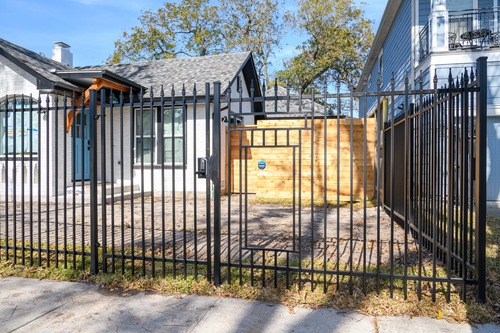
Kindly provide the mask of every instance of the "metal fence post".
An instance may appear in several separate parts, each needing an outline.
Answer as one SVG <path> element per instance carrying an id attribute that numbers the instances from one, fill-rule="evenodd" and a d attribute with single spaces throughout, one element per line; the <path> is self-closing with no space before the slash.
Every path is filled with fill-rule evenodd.
<path id="1" fill-rule="evenodd" d="M 106 180 L 105 182 L 106 174 L 106 159 L 107 155 L 106 146 L 106 124 L 105 119 L 106 113 L 105 109 L 106 109 L 104 102 L 106 99 L 105 89 L 100 89 L 100 98 L 101 102 L 100 109 L 100 115 L 99 117 L 100 121 L 101 135 L 100 133 L 101 141 L 101 175 L 102 173 L 101 190 L 102 193 L 101 198 L 101 216 L 102 234 L 101 238 L 102 252 L 102 271 L 107 273 L 107 262 L 106 258 L 107 240 L 107 227 L 106 196 Z M 95 123 L 95 119 L 90 121 L 94 123 L 97 133 L 97 127 Z M 94 139 L 94 143 L 97 148 L 97 143 Z M 95 225 L 97 227 L 97 219 Z M 96 160 L 96 166 L 97 164 L 97 158 Z"/>
<path id="2" fill-rule="evenodd" d="M 209 163 L 210 167 L 210 177 L 213 183 L 214 189 L 213 193 L 214 205 L 214 233 L 213 237 L 214 241 L 214 283 L 217 287 L 221 282 L 221 211 L 220 202 L 221 198 L 220 177 L 221 164 L 220 157 L 221 141 L 220 143 L 221 135 L 220 102 L 221 94 L 221 82 L 214 82 L 214 102 L 212 147 L 213 154 L 211 155 Z"/>
<path id="3" fill-rule="evenodd" d="M 212 240 L 211 225 L 212 227 L 211 218 L 211 180 L 207 176 L 205 186 L 206 184 L 206 224 L 207 252 L 207 278 L 209 282 L 211 282 L 212 276 L 212 249 L 211 251 Z M 206 82 L 205 87 L 205 132 L 205 150 L 206 154 L 205 155 L 207 158 L 211 156 L 210 137 L 211 132 L 210 121 L 211 117 L 210 98 L 210 84 Z"/>
<path id="4" fill-rule="evenodd" d="M 91 274 L 98 274 L 98 202 L 97 189 L 98 185 L 97 178 L 97 130 L 96 121 L 97 99 L 97 90 L 90 90 L 89 126 L 90 166 L 90 236 Z"/>
<path id="5" fill-rule="evenodd" d="M 487 114 L 487 57 L 481 57 L 477 59 L 477 79 L 479 86 L 479 94 L 477 99 L 476 120 L 476 165 L 475 174 L 476 216 L 476 265 L 478 284 L 476 299 L 478 303 L 486 303 L 486 207 L 486 170 Z"/>

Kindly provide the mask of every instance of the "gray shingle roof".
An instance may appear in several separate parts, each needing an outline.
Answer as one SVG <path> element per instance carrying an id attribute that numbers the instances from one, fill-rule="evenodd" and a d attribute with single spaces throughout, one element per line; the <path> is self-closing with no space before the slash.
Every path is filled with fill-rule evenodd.
<path id="1" fill-rule="evenodd" d="M 51 89 L 58 86 L 68 89 L 73 89 L 78 90 L 78 87 L 75 86 L 57 76 L 53 71 L 56 70 L 68 70 L 72 68 L 37 53 L 12 43 L 0 38 L 0 56 L 6 59 L 6 61 L 14 64 L 26 72 L 37 78 L 39 85 L 38 89 Z"/>
<path id="2" fill-rule="evenodd" d="M 173 83 L 176 95 L 180 97 L 184 83 L 187 97 L 192 95 L 195 83 L 198 96 L 205 95 L 205 83 L 221 82 L 221 89 L 223 93 L 242 69 L 247 75 L 257 78 L 254 70 L 250 52 L 199 57 L 185 58 L 123 64 L 79 67 L 75 68 L 62 64 L 37 53 L 4 40 L 0 38 L 0 57 L 4 58 L 3 62 L 12 63 L 23 71 L 35 77 L 38 83 L 38 89 L 44 89 L 48 90 L 60 88 L 64 90 L 79 90 L 83 87 L 81 83 L 57 75 L 56 70 L 60 73 L 77 73 L 82 70 L 107 70 L 122 77 L 148 88 L 153 88 L 154 95 L 158 97 L 161 84 L 165 90 L 165 96 L 170 96 Z M 211 91 L 213 95 L 213 86 Z"/>
<path id="3" fill-rule="evenodd" d="M 274 87 L 270 88 L 265 92 L 266 96 L 265 108 L 267 118 L 280 118 L 299 117 L 305 114 L 310 114 L 312 111 L 313 101 L 304 94 L 300 100 L 299 95 L 288 92 L 286 88 L 279 86 L 278 85 L 276 93 Z M 314 102 L 314 111 L 316 115 L 321 115 L 324 113 L 324 109 L 323 105 Z M 289 96 L 291 99 L 273 99 L 274 95 L 281 98 Z M 273 115 L 274 112 L 283 113 L 287 114 L 279 114 Z"/>
<path id="4" fill-rule="evenodd" d="M 186 58 L 182 58 L 123 64 L 96 66 L 79 67 L 79 69 L 106 69 L 146 87 L 153 88 L 155 96 L 159 94 L 160 86 L 163 85 L 166 97 L 170 95 L 173 83 L 176 95 L 181 95 L 182 85 L 185 83 L 186 95 L 193 95 L 193 87 L 196 82 L 197 95 L 205 95 L 205 82 L 213 83 L 220 80 L 223 93 L 228 87 L 230 82 L 235 79 L 237 74 L 249 60 L 251 52 L 243 52 L 241 53 L 216 55 L 210 56 Z"/>

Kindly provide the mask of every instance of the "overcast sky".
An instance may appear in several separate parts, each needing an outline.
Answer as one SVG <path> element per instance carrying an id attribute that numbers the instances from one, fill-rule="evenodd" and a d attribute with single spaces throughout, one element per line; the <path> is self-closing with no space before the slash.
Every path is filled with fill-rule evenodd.
<path id="1" fill-rule="evenodd" d="M 92 65 L 103 64 L 113 51 L 115 41 L 121 37 L 122 32 L 138 24 L 137 18 L 141 15 L 141 10 L 158 8 L 166 1 L 160 0 L 16 0 L 0 0 L 0 13 L 1 17 L 0 32 L 0 37 L 21 46 L 51 57 L 53 42 L 62 41 L 70 45 L 74 58 L 74 66 Z M 377 28 L 386 5 L 386 0 L 371 1 L 367 4 L 362 0 L 354 0 L 358 5 L 365 9 L 367 18 L 374 20 Z M 293 57 L 294 43 L 298 38 L 284 40 L 282 49 L 277 52 L 278 59 Z M 277 62 L 274 67 L 280 67 Z"/>

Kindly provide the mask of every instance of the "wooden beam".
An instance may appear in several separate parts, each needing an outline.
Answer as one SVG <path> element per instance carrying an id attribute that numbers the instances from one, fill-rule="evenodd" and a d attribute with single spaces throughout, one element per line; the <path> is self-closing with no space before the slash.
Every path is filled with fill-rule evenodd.
<path id="1" fill-rule="evenodd" d="M 75 106 L 89 105 L 90 94 L 90 90 L 94 89 L 95 90 L 99 90 L 103 88 L 110 88 L 122 92 L 127 93 L 131 90 L 129 88 L 114 82 L 105 79 L 99 78 L 92 78 L 93 83 L 84 93 L 84 100 L 82 105 L 81 95 L 75 102 Z M 79 109 L 69 111 L 66 117 L 66 132 L 68 133 L 71 127 L 75 117 L 77 116 L 80 111 Z"/>
<path id="2" fill-rule="evenodd" d="M 103 87 L 111 88 L 122 92 L 127 93 L 130 91 L 130 88 L 108 80 L 100 78 L 94 78 L 93 80 L 94 84 L 98 85 L 99 87 L 99 89 Z"/>

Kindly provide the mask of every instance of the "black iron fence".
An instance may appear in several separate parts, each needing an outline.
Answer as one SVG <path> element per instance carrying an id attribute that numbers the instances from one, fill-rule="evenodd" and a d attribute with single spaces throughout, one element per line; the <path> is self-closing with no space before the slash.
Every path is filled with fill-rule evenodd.
<path id="1" fill-rule="evenodd" d="M 419 248 L 428 249 L 432 254 L 433 277 L 438 262 L 443 263 L 448 276 L 446 293 L 450 293 L 450 278 L 454 273 L 463 280 L 464 293 L 468 284 L 478 284 L 478 300 L 485 301 L 485 234 L 486 209 L 485 205 L 486 181 L 486 153 L 485 148 L 486 132 L 486 94 L 480 87 L 486 83 L 486 58 L 480 58 L 476 69 L 466 70 L 459 79 L 449 76 L 448 83 L 445 87 L 437 88 L 438 78 L 434 78 L 434 89 L 426 91 L 422 89 L 404 92 L 405 112 L 398 117 L 393 117 L 384 127 L 384 203 L 386 208 L 417 241 Z M 419 252 L 418 261 L 424 260 Z"/>
<path id="2" fill-rule="evenodd" d="M 484 135 L 485 61 L 479 61 L 477 71 L 464 85 L 432 90 L 344 93 L 340 90 L 306 95 L 276 88 L 266 96 L 256 98 L 253 85 L 247 92 L 240 83 L 222 92 L 220 83 L 198 87 L 143 92 L 90 91 L 88 106 L 83 96 L 49 96 L 37 99 L 15 96 L 0 106 L 3 157 L 1 161 L 0 258 L 5 261 L 28 266 L 57 266 L 99 273 L 205 278 L 217 285 L 227 282 L 305 288 L 369 293 L 389 289 L 390 294 L 416 292 L 422 298 L 428 289 L 434 298 L 444 289 L 445 296 L 457 293 L 465 297 L 468 285 L 477 285 L 478 301 L 484 301 L 485 261 Z M 383 157 L 378 143 L 383 123 L 372 118 L 351 118 L 334 111 L 348 108 L 352 111 L 356 100 L 399 96 L 404 96 L 407 113 L 401 123 L 394 118 L 384 132 Z"/>
<path id="3" fill-rule="evenodd" d="M 36 99 L 24 96 L 8 96 L 0 108 L 2 123 L 0 133 L 4 155 L 1 159 L 1 218 L 0 245 L 3 259 L 27 266 L 52 265 L 75 269 L 90 269 L 91 273 L 105 272 L 162 275 L 192 272 L 197 277 L 198 270 L 211 279 L 212 246 L 211 191 L 210 180 L 197 178 L 198 158 L 211 155 L 211 114 L 215 104 L 210 96 L 197 97 L 196 87 L 188 93 L 184 88 L 176 92 L 172 91 L 158 91 L 158 98 L 153 97 L 153 90 L 147 95 L 114 91 L 90 91 L 88 104 L 81 103 L 86 95 L 55 96 L 49 95 Z M 210 91 L 211 85 L 197 89 Z"/>

